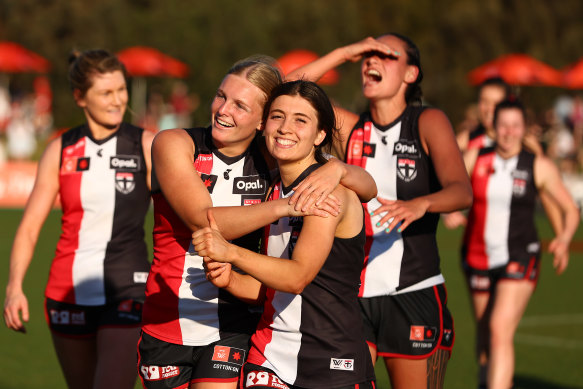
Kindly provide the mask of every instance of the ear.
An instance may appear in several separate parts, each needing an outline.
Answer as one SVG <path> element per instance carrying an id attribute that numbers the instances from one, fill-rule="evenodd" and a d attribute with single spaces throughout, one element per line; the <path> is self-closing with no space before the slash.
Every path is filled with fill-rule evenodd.
<path id="1" fill-rule="evenodd" d="M 256 129 L 256 130 L 260 132 L 264 130 L 264 124 L 262 119 L 259 124 Z"/>
<path id="2" fill-rule="evenodd" d="M 419 70 L 417 66 L 413 65 L 408 65 L 405 75 L 404 79 L 406 83 L 410 84 L 415 82 L 418 76 L 419 72 Z"/>
<path id="3" fill-rule="evenodd" d="M 324 130 L 319 130 L 318 134 L 314 142 L 314 143 L 315 146 L 319 146 L 324 140 L 326 136 L 326 131 Z"/>
<path id="4" fill-rule="evenodd" d="M 82 93 L 79 89 L 74 89 L 73 92 L 73 97 L 76 103 L 79 107 L 83 108 L 87 105 L 86 104 L 84 97 Z"/>

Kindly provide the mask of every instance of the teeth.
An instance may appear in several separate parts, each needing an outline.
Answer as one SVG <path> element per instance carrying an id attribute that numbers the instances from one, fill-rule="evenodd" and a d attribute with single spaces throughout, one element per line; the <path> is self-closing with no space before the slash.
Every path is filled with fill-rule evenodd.
<path id="1" fill-rule="evenodd" d="M 225 122 L 217 118 L 216 119 L 217 123 L 222 126 L 227 127 L 235 127 L 232 124 Z"/>
<path id="2" fill-rule="evenodd" d="M 374 69 L 371 69 L 366 72 L 366 75 L 370 77 L 376 81 L 380 81 L 382 78 L 380 72 Z"/>
<path id="3" fill-rule="evenodd" d="M 277 141 L 278 144 L 285 146 L 289 146 L 295 144 L 295 142 L 291 140 L 278 138 Z"/>

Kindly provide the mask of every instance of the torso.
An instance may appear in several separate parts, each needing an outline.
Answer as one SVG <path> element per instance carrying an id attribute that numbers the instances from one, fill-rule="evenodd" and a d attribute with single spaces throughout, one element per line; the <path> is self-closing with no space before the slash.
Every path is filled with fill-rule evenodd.
<path id="1" fill-rule="evenodd" d="M 423 150 L 419 136 L 417 120 L 422 111 L 422 107 L 408 107 L 401 116 L 387 126 L 376 126 L 368 113 L 362 115 L 352 131 L 347 144 L 346 162 L 366 169 L 377 182 L 378 196 L 390 200 L 408 200 L 441 190 L 431 159 Z M 360 297 L 369 297 L 385 295 L 426 288 L 443 282 L 439 264 L 439 258 L 435 236 L 439 215 L 427 213 L 420 219 L 412 223 L 402 234 L 395 229 L 389 233 L 385 232 L 386 225 L 375 226 L 382 216 L 370 217 L 370 212 L 377 209 L 381 205 L 376 198 L 365 204 L 366 229 L 367 241 L 365 247 L 366 252 L 365 261 L 361 276 Z"/>
<path id="2" fill-rule="evenodd" d="M 540 247 L 534 222 L 535 203 L 538 192 L 534 182 L 534 155 L 525 151 L 505 161 L 491 148 L 481 149 L 474 166 L 471 179 L 474 196 L 473 204 L 469 214 L 464 240 L 463 259 L 470 267 L 483 270 L 503 266 L 510 260 L 519 260 L 539 255 Z"/>
<path id="3" fill-rule="evenodd" d="M 252 333 L 255 329 L 259 314 L 224 290 L 217 288 L 206 280 L 201 257 L 196 254 L 191 242 L 192 231 L 186 227 L 167 202 L 153 180 L 153 193 L 155 222 L 154 231 L 154 258 L 146 290 L 146 300 L 143 313 L 143 330 L 156 338 L 172 343 L 196 346 L 205 345 L 237 333 Z M 255 141 L 246 152 L 237 157 L 227 157 L 218 152 L 212 144 L 210 129 L 196 128 L 187 130 L 196 147 L 195 167 L 209 191 L 214 206 L 233 206 L 250 205 L 264 200 L 269 184 L 269 172 Z M 258 251 L 262 232 L 258 231 L 232 242 L 239 246 Z"/>
<path id="4" fill-rule="evenodd" d="M 94 139 L 86 125 L 72 129 L 62 135 L 62 145 L 59 177 L 60 197 L 63 212 L 62 225 L 63 231 L 58 244 L 46 291 L 47 297 L 58 301 L 82 305 L 100 305 L 129 298 L 143 300 L 145 284 L 149 267 L 147 248 L 144 239 L 144 219 L 150 203 L 150 195 L 147 185 L 147 169 L 142 148 L 142 129 L 123 123 L 118 131 L 107 138 L 99 141 Z"/>

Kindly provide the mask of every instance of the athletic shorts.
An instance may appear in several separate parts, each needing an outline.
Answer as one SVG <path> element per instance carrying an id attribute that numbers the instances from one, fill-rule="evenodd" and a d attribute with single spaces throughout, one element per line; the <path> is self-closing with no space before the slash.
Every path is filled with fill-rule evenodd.
<path id="1" fill-rule="evenodd" d="M 527 280 L 536 283 L 538 279 L 540 263 L 540 257 L 534 256 L 526 260 L 518 261 L 510 261 L 504 266 L 485 270 L 475 269 L 468 266 L 466 262 L 463 262 L 463 269 L 465 273 L 469 288 L 472 293 L 491 293 L 495 290 L 496 285 L 499 280 Z"/>
<path id="2" fill-rule="evenodd" d="M 142 331 L 138 346 L 138 368 L 143 387 L 148 389 L 187 388 L 191 383 L 206 382 L 237 382 L 241 368 L 246 358 L 249 347 L 250 335 L 244 334 L 235 335 L 204 346 L 188 346 L 170 343 L 155 338 Z"/>
<path id="3" fill-rule="evenodd" d="M 422 359 L 427 358 L 438 348 L 451 351 L 454 341 L 453 319 L 447 307 L 447 294 L 444 283 L 428 288 L 401 294 L 364 298 L 359 298 L 364 324 L 365 338 L 370 347 L 375 348 L 378 356 L 412 359 Z"/>
<path id="4" fill-rule="evenodd" d="M 46 298 L 45 301 L 45 316 L 48 324 L 51 331 L 63 336 L 78 337 L 92 337 L 96 335 L 98 329 L 104 327 L 111 327 L 128 328 L 139 327 L 141 323 L 142 306 L 142 302 L 130 299 L 105 305 L 95 306 L 88 306 L 65 303 Z"/>
<path id="5" fill-rule="evenodd" d="M 252 388 L 255 389 L 303 389 L 299 387 L 287 384 L 283 381 L 270 369 L 251 363 L 245 363 L 243 367 L 243 371 L 241 375 L 241 380 L 239 386 L 240 389 Z M 334 388 L 335 389 L 373 389 L 376 387 L 373 381 L 350 385 Z"/>

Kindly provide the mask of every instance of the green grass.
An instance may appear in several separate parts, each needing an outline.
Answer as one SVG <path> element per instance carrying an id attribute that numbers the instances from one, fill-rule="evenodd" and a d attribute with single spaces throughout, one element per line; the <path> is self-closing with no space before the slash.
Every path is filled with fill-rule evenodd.
<path id="1" fill-rule="evenodd" d="M 583 287 L 583 252 L 572 252 L 570 265 L 565 274 L 557 276 L 553 273 L 550 256 L 544 255 L 539 284 L 517 333 L 515 389 L 568 388 L 583 388 Z M 64 388 L 65 384 L 53 350 L 43 311 L 43 292 L 47 280 L 49 267 L 60 231 L 60 211 L 52 211 L 44 226 L 24 286 L 29 300 L 31 317 L 25 334 L 17 333 L 0 327 L 0 389 Z M 442 266 L 449 294 L 449 307 L 455 319 L 456 340 L 446 377 L 446 388 L 458 389 L 476 388 L 476 364 L 474 360 L 474 325 L 468 296 L 459 263 L 459 246 L 462 230 L 448 231 L 440 226 L 438 233 Z M 4 260 L 0 274 L 0 286 L 4 290 L 8 272 L 9 255 L 15 230 L 22 214 L 21 210 L 0 210 L 0 255 Z M 384 367 L 377 363 L 377 386 L 382 389 L 390 387 Z M 545 219 L 540 218 L 538 222 L 541 237 L 546 240 L 552 235 Z M 583 228 L 580 227 L 575 238 L 583 242 Z M 152 214 L 148 218 L 148 227 L 151 231 Z"/>

